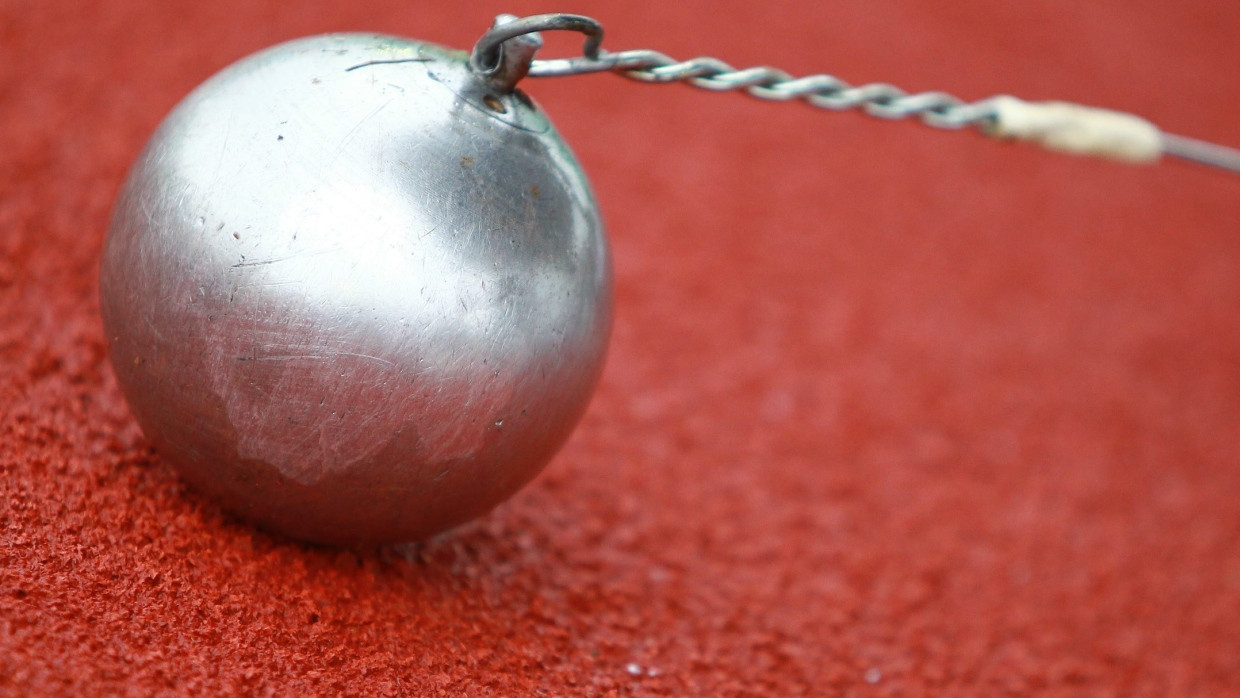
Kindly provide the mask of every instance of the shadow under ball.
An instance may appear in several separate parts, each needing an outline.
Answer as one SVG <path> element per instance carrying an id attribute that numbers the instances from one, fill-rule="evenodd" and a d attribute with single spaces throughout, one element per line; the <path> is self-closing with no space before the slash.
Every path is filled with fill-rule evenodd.
<path id="1" fill-rule="evenodd" d="M 562 444 L 584 410 L 602 367 L 612 316 L 609 254 L 593 195 L 578 164 L 546 118 L 522 93 L 499 94 L 468 70 L 466 54 L 399 38 L 369 35 L 328 35 L 281 44 L 230 66 L 195 90 L 163 122 L 132 169 L 116 205 L 101 267 L 102 316 L 115 371 L 133 413 L 158 452 L 189 480 L 244 518 L 294 537 L 324 543 L 403 541 L 424 537 L 485 513 L 534 477 Z"/>

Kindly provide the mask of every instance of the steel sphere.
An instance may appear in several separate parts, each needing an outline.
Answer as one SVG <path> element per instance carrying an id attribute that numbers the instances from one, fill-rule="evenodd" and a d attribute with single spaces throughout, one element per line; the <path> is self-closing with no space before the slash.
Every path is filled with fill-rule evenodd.
<path id="1" fill-rule="evenodd" d="M 544 115 L 521 92 L 499 93 L 469 71 L 466 54 L 395 37 L 349 34 L 314 37 L 276 46 L 232 65 L 195 90 L 164 120 L 133 168 L 117 202 L 101 266 L 101 308 L 115 372 L 133 413 L 157 451 L 192 483 L 244 518 L 297 538 L 326 543 L 400 541 L 421 538 L 480 515 L 505 499 L 538 473 L 571 432 L 587 403 L 602 366 L 611 320 L 611 274 L 607 247 L 593 195 L 576 161 Z"/>

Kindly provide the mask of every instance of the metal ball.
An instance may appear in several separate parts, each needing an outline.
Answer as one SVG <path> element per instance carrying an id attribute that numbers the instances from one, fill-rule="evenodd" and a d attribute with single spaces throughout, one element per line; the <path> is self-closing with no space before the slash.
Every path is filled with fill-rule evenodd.
<path id="1" fill-rule="evenodd" d="M 520 92 L 499 93 L 469 70 L 465 54 L 401 38 L 354 34 L 313 37 L 273 47 L 227 68 L 190 94 L 162 123 L 133 168 L 117 202 L 101 266 L 101 309 L 115 372 L 134 415 L 158 452 L 192 483 L 244 518 L 297 538 L 326 543 L 402 541 L 426 537 L 489 511 L 536 475 L 569 435 L 588 402 L 603 362 L 611 318 L 611 277 L 608 250 L 593 195 L 575 159 L 543 114 Z"/>

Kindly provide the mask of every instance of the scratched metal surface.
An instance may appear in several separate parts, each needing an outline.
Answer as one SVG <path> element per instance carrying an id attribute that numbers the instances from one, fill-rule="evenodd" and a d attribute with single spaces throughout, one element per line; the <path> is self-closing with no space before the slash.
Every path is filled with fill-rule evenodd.
<path id="1" fill-rule="evenodd" d="M 248 518 L 292 535 L 319 541 L 414 539 L 471 518 L 496 505 L 535 475 L 565 439 L 583 410 L 599 374 L 610 325 L 610 267 L 601 225 L 587 181 L 548 121 L 523 95 L 493 95 L 467 71 L 462 54 L 403 39 L 353 33 L 285 43 L 229 67 L 185 99 L 161 126 L 135 165 L 116 209 L 102 265 L 102 311 L 118 379 L 146 435 L 190 480 Z"/>

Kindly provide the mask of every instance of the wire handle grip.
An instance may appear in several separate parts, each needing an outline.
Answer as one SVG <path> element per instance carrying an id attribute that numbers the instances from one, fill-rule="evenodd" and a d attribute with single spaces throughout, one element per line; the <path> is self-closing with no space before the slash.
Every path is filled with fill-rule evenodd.
<path id="1" fill-rule="evenodd" d="M 892 85 L 877 83 L 854 86 L 826 73 L 795 77 L 779 69 L 763 66 L 738 69 L 718 59 L 704 56 L 681 61 L 652 50 L 603 51 L 603 27 L 597 20 L 581 15 L 554 13 L 519 18 L 502 14 L 474 46 L 470 59 L 471 68 L 499 90 L 509 92 L 524 77 L 558 77 L 610 71 L 640 82 L 663 83 L 681 82 L 712 91 L 741 91 L 757 98 L 774 101 L 800 101 L 815 107 L 835 111 L 858 109 L 871 116 L 886 119 L 916 118 L 930 127 L 956 130 L 970 127 L 992 138 L 1026 141 L 1052 151 L 1099 157 L 1131 163 L 1154 163 L 1164 154 L 1240 173 L 1240 150 L 1163 132 L 1148 121 L 1132 114 L 1065 102 L 1028 102 L 1008 95 L 968 103 L 952 95 L 936 91 L 910 94 Z M 571 30 L 586 36 L 580 57 L 536 59 L 535 54 L 542 44 L 538 31 Z"/>

